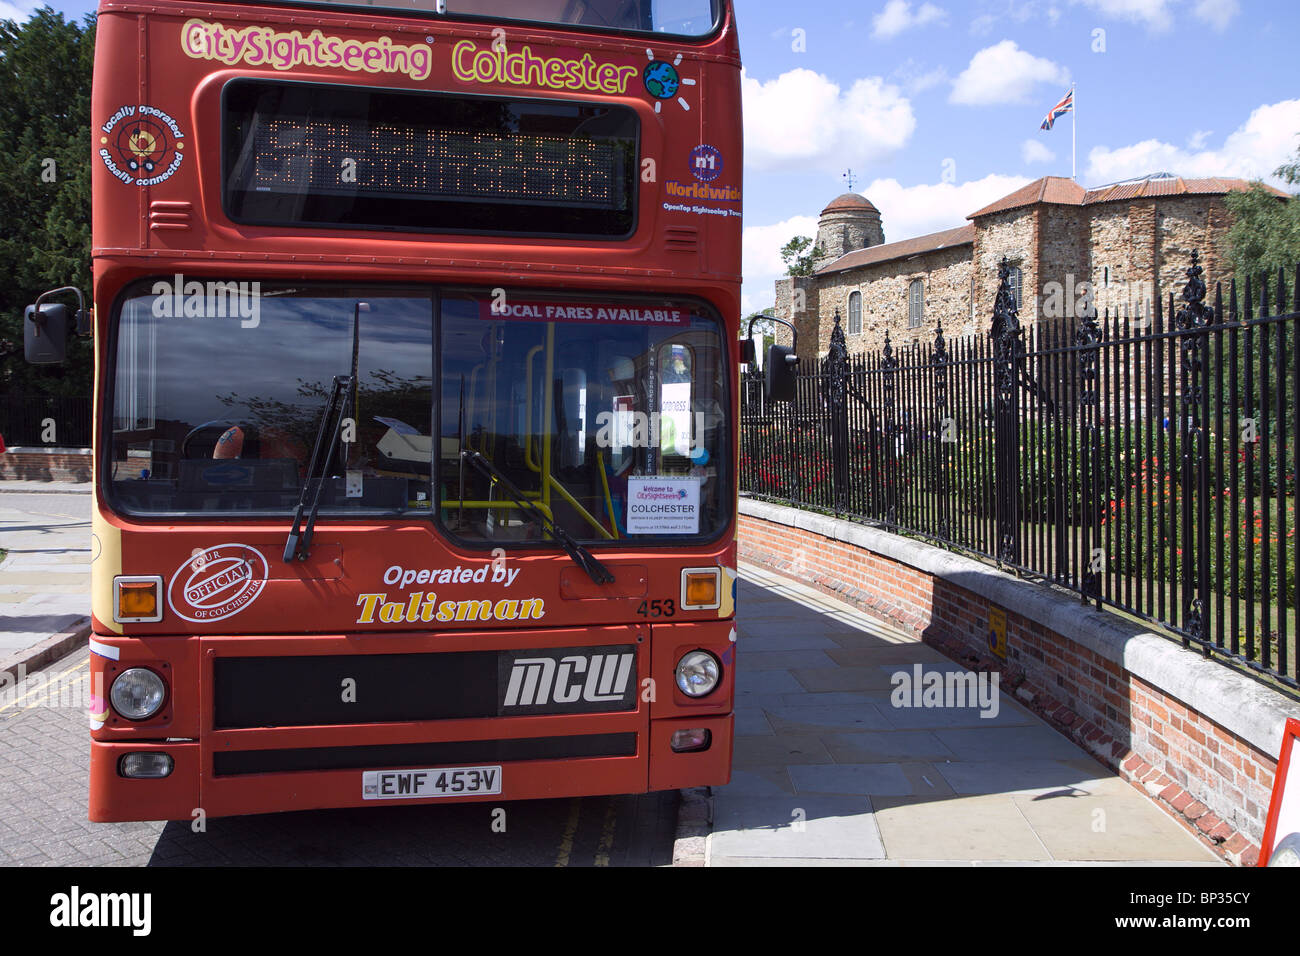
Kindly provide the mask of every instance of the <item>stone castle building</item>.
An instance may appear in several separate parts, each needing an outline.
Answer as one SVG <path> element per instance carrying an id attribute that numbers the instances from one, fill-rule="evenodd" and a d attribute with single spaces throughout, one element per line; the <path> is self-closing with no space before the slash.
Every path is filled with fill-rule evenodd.
<path id="1" fill-rule="evenodd" d="M 895 348 L 932 339 L 938 320 L 949 338 L 988 330 L 998 283 L 998 263 L 1007 258 L 1024 326 L 1046 319 L 1075 317 L 1088 307 L 1081 284 L 1091 283 L 1091 297 L 1099 315 L 1105 310 L 1139 320 L 1150 316 L 1157 287 L 1165 295 L 1180 293 L 1193 249 L 1198 251 L 1209 282 L 1228 278 L 1232 268 L 1220 249 L 1231 220 L 1223 196 L 1250 187 L 1244 179 L 1186 179 L 1163 173 L 1089 190 L 1068 178 L 1043 177 L 970 214 L 965 226 L 885 244 L 880 212 L 865 197 L 851 192 L 837 197 L 821 213 L 816 242 L 822 253 L 811 276 L 780 279 L 776 284 L 776 315 L 797 325 L 800 355 L 825 355 L 836 312 L 840 315 L 850 353 L 881 348 L 886 329 Z M 789 335 L 780 325 L 778 339 L 788 344 Z"/>

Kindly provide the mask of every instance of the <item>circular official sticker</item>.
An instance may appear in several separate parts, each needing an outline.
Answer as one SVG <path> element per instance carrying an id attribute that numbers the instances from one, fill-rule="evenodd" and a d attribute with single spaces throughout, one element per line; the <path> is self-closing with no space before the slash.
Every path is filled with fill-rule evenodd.
<path id="1" fill-rule="evenodd" d="M 231 617 L 249 606 L 263 590 L 268 576 L 268 565 L 264 556 L 256 549 L 243 544 L 231 543 L 198 550 L 174 572 L 168 590 L 168 604 L 179 617 L 194 622 L 211 622 Z"/>
<path id="2" fill-rule="evenodd" d="M 117 110 L 109 120 L 100 127 L 99 155 L 112 175 L 124 183 L 146 186 L 163 182 L 174 174 L 183 160 L 184 134 L 177 123 L 166 113 L 150 106 L 142 104 L 124 106 Z"/>
<path id="3" fill-rule="evenodd" d="M 720 176 L 723 170 L 723 161 L 721 152 L 711 145 L 701 144 L 693 149 L 690 154 L 689 161 L 691 171 L 695 178 L 703 182 L 712 182 Z"/>

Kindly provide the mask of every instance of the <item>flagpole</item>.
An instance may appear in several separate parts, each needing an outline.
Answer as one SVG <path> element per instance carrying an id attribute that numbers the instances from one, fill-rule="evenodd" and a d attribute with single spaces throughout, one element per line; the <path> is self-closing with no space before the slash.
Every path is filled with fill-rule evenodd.
<path id="1" fill-rule="evenodd" d="M 1077 89 L 1072 86 L 1071 94 L 1072 130 L 1072 180 L 1077 181 L 1077 162 L 1076 158 L 1077 136 Z"/>

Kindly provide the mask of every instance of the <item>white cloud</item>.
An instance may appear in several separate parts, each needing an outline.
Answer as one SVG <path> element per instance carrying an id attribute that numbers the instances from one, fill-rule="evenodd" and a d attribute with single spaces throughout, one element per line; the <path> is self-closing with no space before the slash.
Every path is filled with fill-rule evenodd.
<path id="1" fill-rule="evenodd" d="M 1237 0 L 1198 0 L 1193 11 L 1195 16 L 1221 32 L 1226 28 L 1232 19 L 1240 10 Z"/>
<path id="2" fill-rule="evenodd" d="M 1113 149 L 1105 146 L 1094 147 L 1089 153 L 1087 177 L 1092 184 L 1109 183 L 1154 172 L 1167 171 L 1190 177 L 1224 176 L 1251 179 L 1259 178 L 1278 186 L 1284 185 L 1271 173 L 1295 153 L 1297 146 L 1296 130 L 1300 130 L 1300 98 L 1257 107 L 1244 124 L 1227 136 L 1220 149 L 1185 148 L 1153 139 Z"/>
<path id="3" fill-rule="evenodd" d="M 7 2 L 7 0 L 0 0 L 0 21 L 11 20 L 21 23 L 26 21 L 40 4 L 29 0 L 19 0 L 15 3 Z"/>
<path id="4" fill-rule="evenodd" d="M 1103 15 L 1108 17 L 1140 23 L 1157 32 L 1169 29 L 1172 25 L 1173 19 L 1170 9 L 1170 0 L 1071 0 L 1076 4 L 1083 4 Z"/>
<path id="5" fill-rule="evenodd" d="M 1028 183 L 1029 179 L 1018 176 L 991 174 L 980 179 L 959 183 L 941 183 L 904 186 L 892 178 L 874 180 L 861 191 L 881 212 L 886 241 L 891 242 L 965 225 L 968 215 Z"/>
<path id="6" fill-rule="evenodd" d="M 1027 102 L 1035 88 L 1041 83 L 1069 84 L 1069 70 L 1048 59 L 1035 56 L 1021 49 L 1011 40 L 1003 40 L 997 44 L 980 50 L 973 56 L 968 66 L 954 81 L 949 100 L 953 103 L 971 105 L 984 105 Z"/>
<path id="7" fill-rule="evenodd" d="M 1104 16 L 1143 24 L 1154 32 L 1164 32 L 1174 25 L 1178 0 L 1071 0 L 1076 4 L 1083 4 Z M 1225 30 L 1230 22 L 1240 11 L 1238 0 L 1192 0 L 1191 14 L 1219 31 Z"/>
<path id="8" fill-rule="evenodd" d="M 1023 141 L 1021 151 L 1023 161 L 1027 164 L 1038 162 L 1050 162 L 1056 158 L 1056 154 L 1038 140 L 1030 138 Z"/>
<path id="9" fill-rule="evenodd" d="M 1003 0 L 1000 12 L 986 12 L 974 18 L 969 28 L 972 35 L 981 36 L 989 34 L 1000 20 L 1007 19 L 1017 23 L 1023 23 L 1039 15 L 1039 3 L 1035 0 Z M 1051 24 L 1055 25 L 1060 15 L 1060 11 L 1053 7 L 1045 12 Z"/>
<path id="10" fill-rule="evenodd" d="M 1202 150 L 1209 138 L 1213 134 L 1213 130 L 1196 130 L 1188 137 L 1188 148 L 1192 150 Z"/>
<path id="11" fill-rule="evenodd" d="M 911 136 L 917 124 L 910 103 L 898 87 L 879 77 L 860 78 L 846 91 L 823 75 L 800 67 L 765 83 L 742 75 L 746 170 L 863 168 L 902 149 Z"/>
<path id="12" fill-rule="evenodd" d="M 947 71 L 942 65 L 927 71 L 916 59 L 908 58 L 890 74 L 890 78 L 901 85 L 909 96 L 914 96 L 934 87 L 941 85 L 949 79 Z"/>
<path id="13" fill-rule="evenodd" d="M 936 5 L 926 2 L 920 4 L 914 14 L 911 9 L 911 3 L 906 0 L 888 0 L 882 11 L 873 17 L 873 37 L 877 39 L 888 39 L 898 35 L 908 29 L 921 27 L 934 23 L 945 23 L 947 16 L 946 11 Z"/>

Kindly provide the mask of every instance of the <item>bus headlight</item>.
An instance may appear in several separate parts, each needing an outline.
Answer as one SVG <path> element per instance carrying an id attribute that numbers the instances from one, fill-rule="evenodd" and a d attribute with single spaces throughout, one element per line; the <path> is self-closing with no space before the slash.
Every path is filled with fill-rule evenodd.
<path id="1" fill-rule="evenodd" d="M 718 660 L 711 654 L 701 649 L 687 653 L 679 661 L 676 668 L 676 683 L 683 693 L 692 697 L 702 697 L 714 690 L 719 682 L 721 670 Z"/>
<path id="2" fill-rule="evenodd" d="M 136 721 L 148 719 L 156 714 L 161 708 L 166 695 L 165 685 L 162 678 L 149 669 L 136 667 L 125 670 L 113 682 L 110 693 L 110 700 L 114 710 L 123 717 Z"/>

